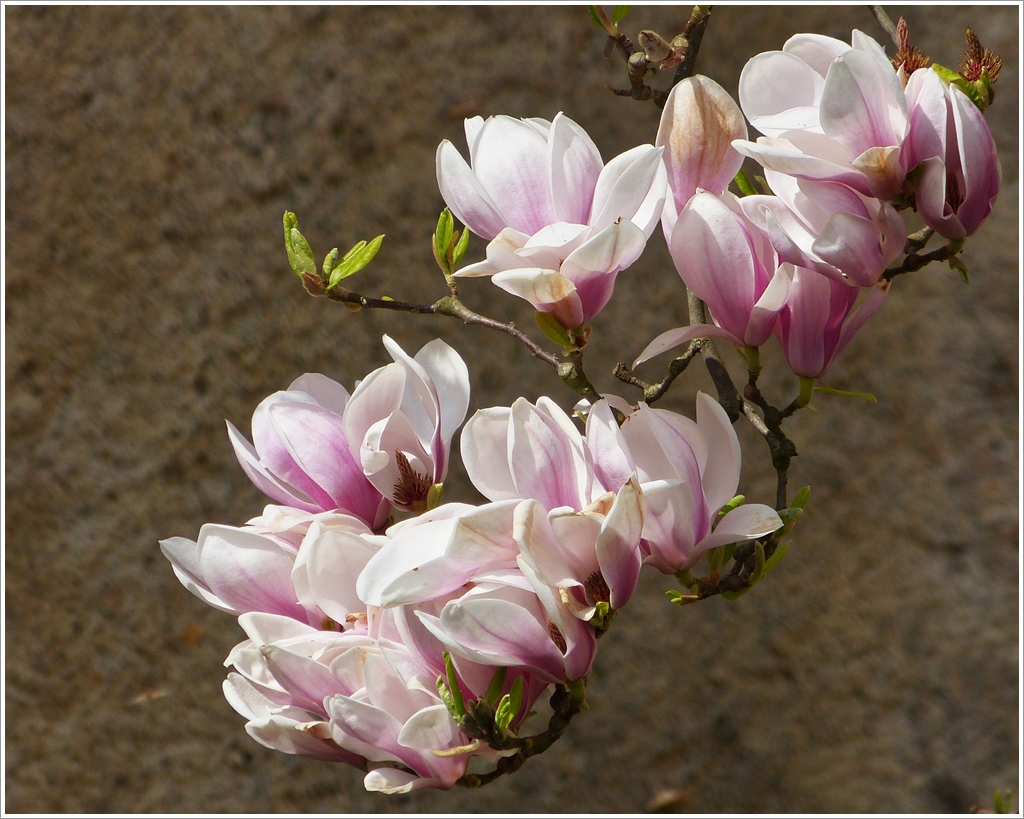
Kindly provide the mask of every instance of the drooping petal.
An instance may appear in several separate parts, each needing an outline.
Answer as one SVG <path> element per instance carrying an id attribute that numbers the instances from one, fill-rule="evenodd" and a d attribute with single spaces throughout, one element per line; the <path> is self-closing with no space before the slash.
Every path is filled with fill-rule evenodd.
<path id="1" fill-rule="evenodd" d="M 566 329 L 574 329 L 583 324 L 585 317 L 583 306 L 575 286 L 570 280 L 557 271 L 538 268 L 522 268 L 500 272 L 492 277 L 492 282 L 504 290 L 528 301 L 540 312 L 551 313 Z"/>
<path id="2" fill-rule="evenodd" d="M 443 140 L 438 148 L 436 158 L 436 172 L 439 189 L 445 202 L 458 219 L 476 234 L 488 240 L 493 239 L 506 225 L 505 220 L 473 171 L 449 140 Z"/>
<path id="3" fill-rule="evenodd" d="M 644 523 L 644 499 L 635 475 L 618 493 L 612 507 L 602 525 L 595 548 L 598 563 L 605 581 L 610 591 L 610 604 L 613 609 L 622 608 L 629 600 L 635 588 L 642 562 L 639 545 Z"/>
<path id="4" fill-rule="evenodd" d="M 480 410 L 471 417 L 462 431 L 460 448 L 464 465 L 471 482 L 489 500 L 496 501 L 519 497 L 509 466 L 508 451 L 509 421 L 512 409 L 505 407 L 494 407 Z"/>

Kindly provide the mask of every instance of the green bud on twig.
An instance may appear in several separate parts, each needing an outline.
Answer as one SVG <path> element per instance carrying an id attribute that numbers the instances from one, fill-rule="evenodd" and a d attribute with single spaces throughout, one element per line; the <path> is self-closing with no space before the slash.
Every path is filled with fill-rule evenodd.
<path id="1" fill-rule="evenodd" d="M 378 236 L 369 242 L 360 241 L 349 250 L 335 267 L 330 272 L 326 289 L 329 290 L 345 279 L 365 268 L 376 255 L 380 248 L 384 235 Z M 333 251 L 328 257 L 329 260 L 336 251 Z M 328 263 L 325 259 L 325 269 Z"/>
<path id="2" fill-rule="evenodd" d="M 312 250 L 308 242 L 298 229 L 297 224 L 297 218 L 294 213 L 286 211 L 283 218 L 285 245 L 289 263 L 296 274 L 301 278 L 306 275 L 315 273 L 316 269 Z"/>

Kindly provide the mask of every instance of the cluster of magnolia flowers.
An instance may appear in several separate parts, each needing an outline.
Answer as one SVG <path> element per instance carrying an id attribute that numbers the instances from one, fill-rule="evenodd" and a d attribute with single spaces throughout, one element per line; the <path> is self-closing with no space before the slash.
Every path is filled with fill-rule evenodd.
<path id="1" fill-rule="evenodd" d="M 708 395 L 698 395 L 695 419 L 610 396 L 575 407 L 585 431 L 548 397 L 477 411 L 461 431 L 460 450 L 469 478 L 487 504 L 440 503 L 452 442 L 470 407 L 468 371 L 458 353 L 437 339 L 411 357 L 386 335 L 383 342 L 394 362 L 367 375 L 351 392 L 323 375 L 306 374 L 256 407 L 251 442 L 229 423 L 229 437 L 241 466 L 256 486 L 276 502 L 242 527 L 206 524 L 195 541 L 173 537 L 160 544 L 183 585 L 209 605 L 237 616 L 248 638 L 230 653 L 224 692 L 255 740 L 274 749 L 357 766 L 371 791 L 453 787 L 477 757 L 490 764 L 513 751 L 466 732 L 465 702 L 488 702 L 498 739 L 516 735 L 539 698 L 554 685 L 579 692 L 613 613 L 629 602 L 644 564 L 670 575 L 690 570 L 709 549 L 767 536 L 783 525 L 775 509 L 739 502 L 740 446 L 726 412 Z M 715 323 L 666 332 L 647 347 L 641 360 L 697 336 L 718 335 L 746 348 L 777 336 L 796 375 L 818 378 L 885 296 L 884 270 L 902 252 L 908 232 L 895 206 L 913 202 L 927 225 L 952 241 L 974 232 L 990 211 L 1000 178 L 992 139 L 976 105 L 933 71 L 897 72 L 875 42 L 855 31 L 852 47 L 824 36 L 800 35 L 749 62 L 739 82 L 742 112 L 765 136 L 751 143 L 740 109 L 720 86 L 699 75 L 677 85 L 668 98 L 655 146 L 638 146 L 605 163 L 584 129 L 561 114 L 553 120 L 467 119 L 470 164 L 446 141 L 437 150 L 438 183 L 449 208 L 488 243 L 485 260 L 455 274 L 481 276 L 529 302 L 575 339 L 608 301 L 618 273 L 636 261 L 659 220 L 682 280 L 706 303 Z M 738 197 L 725 190 L 746 155 L 760 161 L 771 193 Z"/>

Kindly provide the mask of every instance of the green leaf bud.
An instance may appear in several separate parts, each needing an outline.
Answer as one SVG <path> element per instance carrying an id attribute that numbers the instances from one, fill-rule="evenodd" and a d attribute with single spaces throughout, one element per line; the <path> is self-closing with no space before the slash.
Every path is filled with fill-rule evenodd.
<path id="1" fill-rule="evenodd" d="M 496 669 L 484 697 L 486 701 L 492 704 L 496 703 L 499 699 L 504 686 L 507 674 L 507 667 L 501 666 Z"/>
<path id="2" fill-rule="evenodd" d="M 381 246 L 384 234 L 378 236 L 369 242 L 360 241 L 347 252 L 340 262 L 331 272 L 326 290 L 331 289 L 341 281 L 358 272 L 367 266 L 377 254 Z"/>
<path id="3" fill-rule="evenodd" d="M 631 9 L 631 5 L 617 5 L 613 7 L 612 22 L 617 25 L 628 13 Z"/>
<path id="4" fill-rule="evenodd" d="M 538 311 L 535 315 L 536 322 L 547 338 L 562 347 L 565 348 L 574 346 L 573 341 L 568 331 L 552 314 Z"/>
<path id="5" fill-rule="evenodd" d="M 306 274 L 311 274 L 315 272 L 315 264 L 313 254 L 309 244 L 298 229 L 297 217 L 291 212 L 285 212 L 283 220 L 286 250 L 290 266 L 300 278 Z"/>
<path id="6" fill-rule="evenodd" d="M 468 248 L 470 233 L 469 229 L 464 227 L 453 250 L 452 257 L 452 270 L 458 268 L 466 254 Z"/>

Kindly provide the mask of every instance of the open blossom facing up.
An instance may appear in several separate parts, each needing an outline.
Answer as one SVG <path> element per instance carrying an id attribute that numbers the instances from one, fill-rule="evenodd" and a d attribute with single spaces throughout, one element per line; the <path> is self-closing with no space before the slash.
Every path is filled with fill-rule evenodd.
<path id="1" fill-rule="evenodd" d="M 579 125 L 561 113 L 551 122 L 539 119 L 519 120 L 505 116 L 466 119 L 469 165 L 449 141 L 442 142 L 437 151 L 437 178 L 442 195 L 454 214 L 475 233 L 489 240 L 486 261 L 461 269 L 457 276 L 491 276 L 494 284 L 530 302 L 540 312 L 549 313 L 566 328 L 575 329 L 596 315 L 611 297 L 617 274 L 637 260 L 661 214 L 666 185 L 660 147 L 638 146 L 604 164 L 594 143 Z"/>

